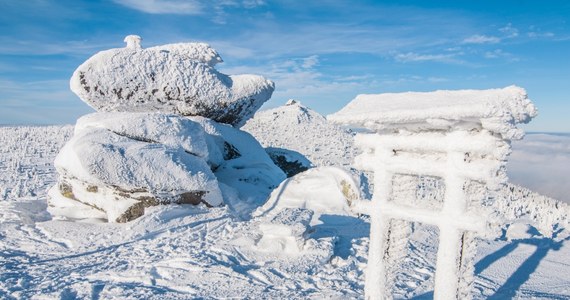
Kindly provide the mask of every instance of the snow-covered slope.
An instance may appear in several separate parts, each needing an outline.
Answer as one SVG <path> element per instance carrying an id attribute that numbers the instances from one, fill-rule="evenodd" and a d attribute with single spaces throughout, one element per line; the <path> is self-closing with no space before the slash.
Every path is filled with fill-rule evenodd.
<path id="1" fill-rule="evenodd" d="M 348 131 L 328 122 L 323 116 L 298 102 L 294 100 L 289 100 L 286 105 L 272 109 L 258 112 L 241 129 L 250 132 L 264 147 L 283 148 L 296 151 L 304 155 L 316 166 L 351 166 L 355 150 L 353 146 L 353 134 Z"/>
<path id="2" fill-rule="evenodd" d="M 71 135 L 73 127 L 0 127 L 0 188 L 4 196 L 0 200 L 0 299 L 190 299 L 194 298 L 213 299 L 227 298 L 272 299 L 363 299 L 364 268 L 367 262 L 369 224 L 367 219 L 347 216 L 323 216 L 320 224 L 306 228 L 297 252 L 273 252 L 260 250 L 259 241 L 276 241 L 275 237 L 266 237 L 267 222 L 256 218 L 241 222 L 228 207 L 208 209 L 182 205 L 149 208 L 148 214 L 128 224 L 96 224 L 51 220 L 46 211 L 46 189 L 55 183 L 56 174 L 51 163 L 60 148 Z M 569 252 L 567 230 L 555 228 L 555 239 L 549 239 L 538 234 L 534 228 L 526 227 L 509 230 L 511 240 L 482 241 L 478 250 L 475 267 L 476 276 L 474 299 L 492 298 L 497 299 L 523 298 L 570 299 Z M 394 294 L 396 298 L 430 299 L 432 294 L 437 232 L 429 227 L 417 225 L 406 250 L 407 255 L 398 272 Z M 521 214 L 531 210 L 543 212 L 536 218 L 545 219 L 569 214 L 567 210 L 549 199 L 522 188 L 509 192 L 521 205 L 512 207 L 512 214 Z M 293 213 L 283 216 L 293 219 L 308 215 Z M 284 223 L 280 228 L 288 229 Z"/>

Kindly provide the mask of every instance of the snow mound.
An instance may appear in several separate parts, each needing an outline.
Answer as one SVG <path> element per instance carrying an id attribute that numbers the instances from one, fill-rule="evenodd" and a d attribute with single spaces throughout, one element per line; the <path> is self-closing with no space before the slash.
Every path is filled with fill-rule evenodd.
<path id="1" fill-rule="evenodd" d="M 314 213 L 309 210 L 300 208 L 286 208 L 264 222 L 259 224 L 259 229 L 262 235 L 256 245 L 258 250 L 268 252 L 281 252 L 293 254 L 298 254 L 303 250 L 305 242 L 305 234 Z"/>
<path id="2" fill-rule="evenodd" d="M 182 43 L 153 47 L 145 49 L 140 48 L 140 36 L 130 36 L 125 39 L 128 47 L 108 50 L 97 53 L 77 68 L 70 81 L 70 89 L 89 105 L 98 111 L 113 112 L 139 112 L 156 111 L 179 114 L 187 116 L 202 116 L 238 127 L 242 126 L 264 102 L 270 98 L 274 89 L 274 83 L 260 76 L 254 75 L 241 75 L 229 76 L 218 72 L 213 67 L 222 60 L 216 51 L 206 44 L 200 43 Z"/>
<path id="3" fill-rule="evenodd" d="M 254 212 L 253 217 L 265 217 L 274 216 L 286 209 L 301 208 L 310 210 L 314 212 L 314 216 L 312 224 L 318 224 L 319 217 L 324 214 L 331 215 L 350 216 L 354 215 L 350 207 L 350 204 L 360 199 L 360 184 L 351 174 L 342 169 L 335 167 L 318 167 L 306 171 L 288 179 L 281 183 L 278 188 L 273 191 L 268 201 L 261 207 Z"/>
<path id="4" fill-rule="evenodd" d="M 56 168 L 60 176 L 57 187 L 60 195 L 105 212 L 110 222 L 126 222 L 143 215 L 145 207 L 171 203 L 187 203 L 196 204 L 203 202 L 212 206 L 220 205 L 223 201 L 217 180 L 204 158 L 194 154 L 188 150 L 207 155 L 205 136 L 199 124 L 173 115 L 146 114 L 140 113 L 96 113 L 80 119 L 73 138 L 63 147 L 54 162 Z M 69 206 L 52 190 L 50 205 L 55 206 Z M 180 125 L 164 130 L 164 120 Z M 180 138 L 184 134 L 188 134 L 187 138 Z M 189 144 L 198 146 L 193 148 Z"/>
<path id="5" fill-rule="evenodd" d="M 485 129 L 501 135 L 507 139 L 520 139 L 525 134 L 522 130 L 517 128 L 515 124 L 528 122 L 537 115 L 537 110 L 528 98 L 525 89 L 515 86 L 510 86 L 502 89 L 476 90 L 442 90 L 431 92 L 417 92 L 374 94 L 362 94 L 358 96 L 337 113 L 328 116 L 328 119 L 335 123 L 376 130 L 396 130 L 397 128 L 412 131 L 470 129 Z"/>
<path id="6" fill-rule="evenodd" d="M 353 135 L 348 131 L 329 122 L 320 114 L 304 106 L 299 102 L 290 100 L 286 105 L 276 108 L 259 112 L 241 128 L 250 133 L 265 147 L 283 148 L 301 153 L 316 166 L 350 166 L 357 150 L 353 146 Z"/>

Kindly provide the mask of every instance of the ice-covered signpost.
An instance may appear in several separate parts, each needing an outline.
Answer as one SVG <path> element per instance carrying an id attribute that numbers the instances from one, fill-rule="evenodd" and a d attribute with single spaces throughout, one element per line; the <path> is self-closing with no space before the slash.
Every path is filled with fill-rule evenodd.
<path id="1" fill-rule="evenodd" d="M 356 160 L 356 167 L 374 172 L 374 193 L 371 201 L 357 203 L 356 211 L 371 215 L 370 245 L 365 287 L 366 299 L 380 299 L 391 298 L 394 276 L 392 269 L 408 237 L 411 222 L 418 222 L 439 227 L 439 242 L 436 267 L 434 299 L 463 299 L 471 297 L 470 292 L 473 276 L 473 260 L 476 250 L 475 238 L 489 236 L 490 219 L 484 208 L 482 190 L 492 191 L 508 181 L 505 170 L 506 158 L 510 151 L 510 140 L 523 138 L 524 132 L 515 125 L 529 122 L 537 113 L 536 109 L 527 97 L 525 90 L 514 85 L 503 89 L 478 90 L 438 91 L 426 93 L 407 93 L 368 95 L 359 95 L 343 109 L 328 117 L 331 121 L 352 127 L 365 128 L 366 132 L 356 135 L 356 144 L 364 151 Z M 443 197 L 419 197 L 414 193 L 404 192 L 402 186 L 408 186 L 415 191 L 420 178 L 437 178 L 445 185 Z"/>

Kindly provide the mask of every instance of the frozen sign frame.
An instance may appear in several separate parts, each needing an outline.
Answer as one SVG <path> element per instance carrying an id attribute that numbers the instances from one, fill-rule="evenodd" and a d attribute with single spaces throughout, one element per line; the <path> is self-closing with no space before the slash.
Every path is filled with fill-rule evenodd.
<path id="1" fill-rule="evenodd" d="M 390 299 L 394 278 L 392 269 L 409 232 L 410 222 L 417 222 L 437 226 L 439 230 L 439 242 L 436 267 L 434 294 L 434 299 L 464 299 L 472 297 L 470 291 L 473 278 L 473 260 L 476 250 L 475 238 L 488 235 L 489 220 L 480 202 L 474 201 L 479 195 L 468 189 L 469 184 L 476 183 L 490 190 L 495 190 L 507 181 L 505 169 L 506 159 L 510 151 L 510 140 L 523 138 L 524 132 L 515 125 L 529 122 L 538 112 L 521 87 L 512 86 L 502 89 L 480 90 L 438 91 L 427 93 L 409 93 L 366 95 L 359 95 L 339 112 L 328 117 L 333 122 L 347 126 L 364 128 L 369 132 L 356 134 L 356 145 L 364 151 L 356 159 L 355 166 L 361 169 L 374 172 L 374 193 L 371 201 L 361 202 L 355 206 L 355 211 L 371 215 L 370 245 L 365 287 L 366 299 Z M 442 204 L 433 199 L 426 199 L 434 203 L 421 204 L 406 199 L 414 196 L 394 190 L 398 175 L 418 178 L 425 176 L 440 178 L 446 184 Z"/>

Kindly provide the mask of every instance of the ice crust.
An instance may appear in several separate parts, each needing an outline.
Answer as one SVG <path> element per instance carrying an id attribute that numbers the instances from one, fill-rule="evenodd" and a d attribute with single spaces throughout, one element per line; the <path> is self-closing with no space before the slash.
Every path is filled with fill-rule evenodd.
<path id="1" fill-rule="evenodd" d="M 362 94 L 358 96 L 338 112 L 328 116 L 328 119 L 335 123 L 357 127 L 362 127 L 376 131 L 404 130 L 417 131 L 463 129 L 461 130 L 484 129 L 500 135 L 508 139 L 520 139 L 524 134 L 523 130 L 516 128 L 517 124 L 528 122 L 537 115 L 537 110 L 528 98 L 525 89 L 515 86 L 510 86 L 502 89 L 476 90 L 442 90 L 431 92 L 418 92 L 371 94 Z"/>

